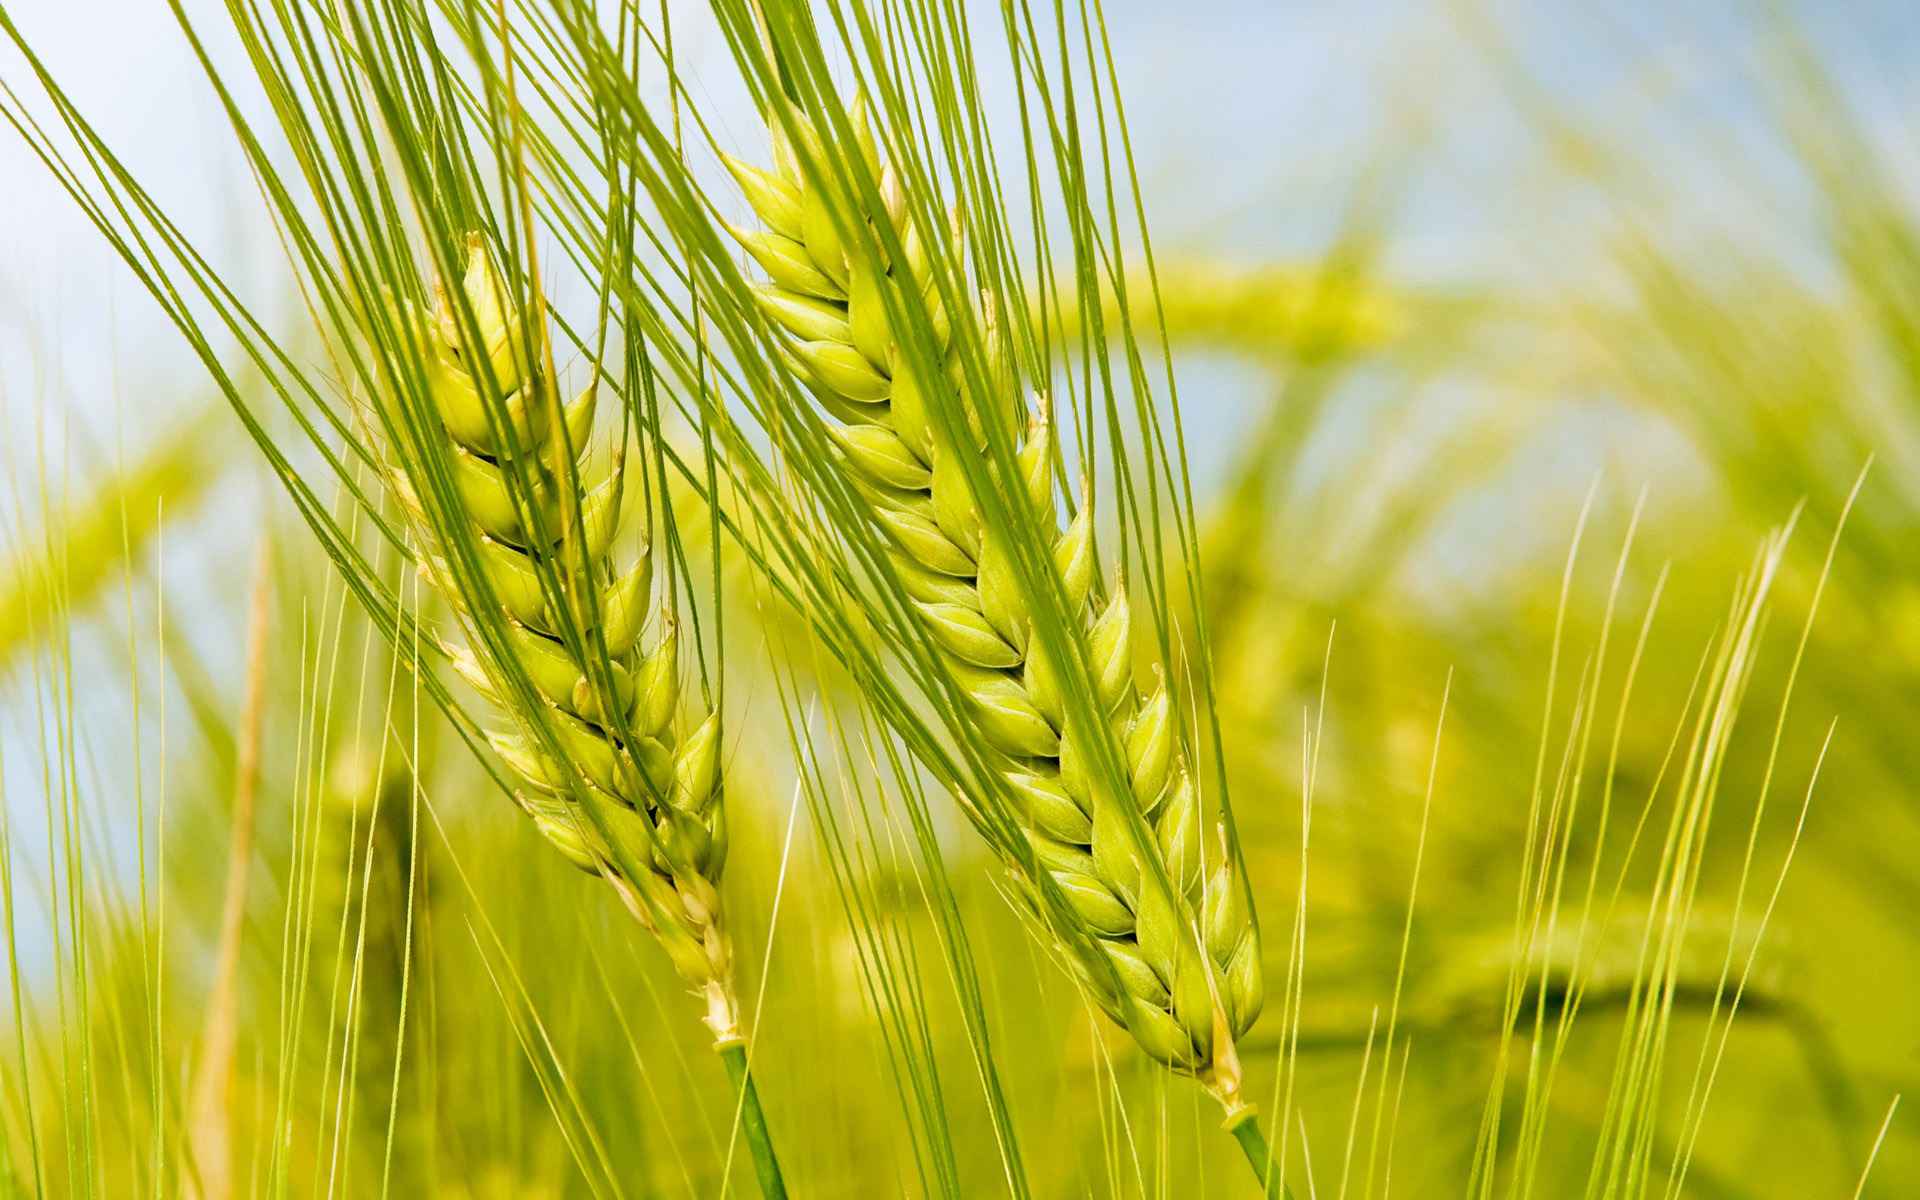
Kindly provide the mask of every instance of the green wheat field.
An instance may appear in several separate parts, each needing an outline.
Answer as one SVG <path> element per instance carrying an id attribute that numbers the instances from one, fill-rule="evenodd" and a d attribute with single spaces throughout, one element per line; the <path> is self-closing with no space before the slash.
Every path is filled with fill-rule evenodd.
<path id="1" fill-rule="evenodd" d="M 0 1009 L 0 1195 L 30 1197 L 1142 1197 L 1912 1197 L 1920 1194 L 1920 65 L 1920 15 L 1904 4 L 1134 3 L 1127 0 L 0 0 Z"/>

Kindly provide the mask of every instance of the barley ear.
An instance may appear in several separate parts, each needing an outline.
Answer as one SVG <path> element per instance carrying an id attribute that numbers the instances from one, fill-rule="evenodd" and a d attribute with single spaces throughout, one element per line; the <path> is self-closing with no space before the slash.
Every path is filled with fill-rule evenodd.
<path id="1" fill-rule="evenodd" d="M 741 1038 L 728 939 L 718 889 L 725 848 L 722 727 L 717 713 L 706 715 L 680 738 L 679 644 L 670 613 L 653 622 L 654 644 L 646 647 L 653 560 L 644 539 L 626 568 L 617 566 L 625 481 L 625 447 L 614 447 L 607 476 L 590 487 L 580 479 L 593 424 L 596 391 L 590 387 L 563 408 L 556 437 L 527 365 L 531 355 L 516 297 L 477 236 L 468 241 L 464 273 L 454 288 L 436 280 L 428 312 L 398 301 L 394 313 L 417 348 L 428 428 L 438 433 L 454 486 L 449 492 L 429 465 L 387 446 L 389 489 L 409 517 L 427 581 L 449 600 L 468 636 L 441 639 L 457 672 L 495 708 L 503 723 L 487 739 L 507 772 L 518 779 L 514 797 L 540 834 L 572 864 L 607 881 L 661 944 L 678 971 L 707 998 L 707 1023 L 718 1043 L 731 1046 Z M 761 219 L 786 236 L 799 230 L 799 196 L 780 178 L 730 162 Z M 397 413 L 401 393 L 380 398 Z"/>
<path id="2" fill-rule="evenodd" d="M 1258 938 L 1242 887 L 1201 837 L 1213 814 L 1187 765 L 1174 698 L 1162 683 L 1142 692 L 1134 675 L 1136 648 L 1125 580 L 1116 581 L 1096 608 L 1093 508 L 1087 496 L 1063 531 L 1056 520 L 1053 432 L 1045 398 L 1030 406 L 1024 432 L 1010 428 L 1021 406 L 1015 367 L 988 294 L 968 321 L 953 321 L 938 300 L 932 253 L 964 264 L 957 209 L 940 228 L 926 229 L 910 214 L 939 206 L 912 206 L 903 173 L 882 161 L 862 101 L 849 113 L 856 145 L 829 148 L 814 125 L 797 120 L 801 149 L 818 164 L 839 149 L 842 161 L 864 160 L 879 182 L 879 208 L 862 212 L 859 198 L 811 188 L 776 133 L 774 171 L 731 168 L 761 229 L 734 233 L 770 280 L 755 293 L 760 311 L 784 346 L 775 363 L 819 403 L 836 459 L 892 546 L 893 573 L 939 655 L 973 734 L 1002 759 L 1005 794 L 1024 841 L 1011 847 L 989 832 L 1025 891 L 1036 921 L 1051 933 L 1103 1008 L 1160 1062 L 1217 1080 L 1238 1074 L 1232 1046 L 1260 1009 Z M 1005 418 L 1015 451 L 1011 475 L 989 465 L 998 492 L 1050 556 L 1058 587 L 1031 587 L 1002 531 L 988 522 L 967 460 L 989 445 L 990 423 Z M 940 354 L 932 372 L 901 344 L 891 315 L 917 309 Z M 1068 668 L 1087 663 L 1102 722 L 1080 729 L 1070 717 Z M 1072 656 L 1058 661 L 1038 636 L 1032 613 L 1056 600 Z M 842 233 L 890 228 L 902 252 L 890 263 Z M 962 329 L 987 367 L 988 393 L 979 395 L 962 368 Z M 797 198 L 798 231 L 789 204 L 769 202 L 767 179 L 777 177 Z M 1125 788 L 1109 786 L 1104 763 L 1122 765 Z"/>

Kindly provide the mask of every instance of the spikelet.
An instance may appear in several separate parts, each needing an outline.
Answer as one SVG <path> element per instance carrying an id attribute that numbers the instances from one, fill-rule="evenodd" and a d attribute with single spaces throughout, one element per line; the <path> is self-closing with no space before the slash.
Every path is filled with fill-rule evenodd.
<path id="1" fill-rule="evenodd" d="M 424 486 L 397 466 L 388 472 L 389 485 L 420 537 L 421 576 L 444 594 L 470 632 L 465 644 L 444 644 L 454 670 L 499 709 L 507 725 L 488 733 L 490 745 L 516 780 L 515 799 L 544 837 L 575 866 L 606 879 L 663 945 L 679 972 L 706 995 L 709 1026 L 722 1044 L 738 1042 L 730 944 L 721 916 L 717 887 L 726 853 L 718 714 L 684 714 L 672 616 L 657 621 L 652 648 L 641 649 L 652 589 L 650 555 L 643 545 L 633 563 L 616 570 L 612 552 L 620 521 L 624 457 L 617 449 L 607 478 L 564 501 L 583 467 L 596 402 L 592 386 L 563 409 L 558 430 L 530 385 L 521 319 L 479 236 L 470 237 L 462 293 L 471 331 L 441 287 L 430 312 L 400 303 L 395 314 L 421 351 L 428 398 L 446 435 L 457 512 L 437 515 L 420 501 Z M 489 646 L 472 617 L 490 590 L 503 645 Z M 457 544 L 472 545 L 485 586 L 449 564 Z M 441 533 L 443 519 L 467 520 L 472 536 L 458 544 Z M 576 649 L 561 636 L 567 610 L 589 644 Z M 543 578 L 559 579 L 558 594 Z"/>
<path id="2" fill-rule="evenodd" d="M 1019 476 L 999 488 L 1051 537 L 1071 634 L 1080 640 L 1111 730 L 1077 730 L 1067 719 L 1057 671 L 1035 637 L 1020 578 L 984 523 L 960 460 L 987 444 L 988 423 L 1017 418 L 1015 373 L 991 325 L 991 305 L 977 317 L 992 390 L 976 396 L 965 381 L 928 254 L 936 247 L 961 262 L 959 220 L 930 231 L 909 220 L 900 175 L 879 161 L 863 101 L 855 101 L 849 116 L 881 201 L 881 211 L 864 210 L 856 196 L 814 190 L 787 154 L 768 172 L 731 159 L 728 164 L 763 229 L 729 229 L 769 278 L 755 290 L 760 311 L 788 337 L 786 365 L 827 410 L 841 463 L 895 544 L 894 566 L 970 706 L 978 732 L 995 750 L 1035 860 L 1057 887 L 1077 928 L 1053 930 L 1094 996 L 1157 1060 L 1197 1074 L 1238 1071 L 1230 1042 L 1249 1028 L 1264 1002 L 1258 943 L 1243 881 L 1234 877 L 1222 827 L 1209 815 L 1179 748 L 1177 713 L 1163 684 L 1144 694 L 1135 685 L 1130 617 L 1123 586 L 1100 605 L 1092 599 L 1092 527 L 1086 504 L 1063 532 L 1056 521 L 1049 418 L 1036 404 L 1017 443 Z M 889 327 L 886 292 L 901 306 L 921 305 L 944 360 L 932 378 L 921 378 Z M 876 261 L 834 226 L 833 212 L 849 214 L 848 228 L 891 221 L 903 252 L 895 262 Z M 1092 737 L 1108 737 L 1127 769 L 1131 794 L 1114 795 L 1091 765 Z M 1173 886 L 1173 903 L 1150 881 L 1125 808 L 1134 805 L 1151 835 L 1148 848 Z M 949 444 L 930 415 L 936 402 L 963 416 L 961 444 Z M 792 114 L 817 159 L 828 153 L 803 116 Z M 1035 914 L 1059 911 L 1042 903 L 1031 890 Z"/>

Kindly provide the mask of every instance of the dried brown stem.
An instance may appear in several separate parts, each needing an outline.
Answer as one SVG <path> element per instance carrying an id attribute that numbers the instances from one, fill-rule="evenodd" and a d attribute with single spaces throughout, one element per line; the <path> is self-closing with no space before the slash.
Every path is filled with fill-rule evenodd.
<path id="1" fill-rule="evenodd" d="M 199 1200 L 224 1200 L 232 1194 L 230 1113 L 237 1032 L 237 971 L 250 873 L 265 687 L 266 640 L 271 592 L 271 542 L 263 536 L 258 552 L 250 608 L 246 683 L 237 745 L 227 873 L 213 989 L 208 1004 L 190 1099 L 188 1137 L 195 1178 L 188 1183 L 187 1193 Z"/>

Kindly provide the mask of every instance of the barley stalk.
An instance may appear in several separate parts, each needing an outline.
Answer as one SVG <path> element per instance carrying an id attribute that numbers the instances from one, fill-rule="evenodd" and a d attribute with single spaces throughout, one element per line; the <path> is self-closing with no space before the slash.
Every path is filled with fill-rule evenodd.
<path id="1" fill-rule="evenodd" d="M 1035 914 L 1054 912 L 1053 929 L 1096 1001 L 1160 1062 L 1205 1078 L 1240 1119 L 1235 1039 L 1249 1028 L 1264 1001 L 1256 930 L 1221 827 L 1212 822 L 1187 763 L 1165 680 L 1138 689 L 1125 581 L 1096 596 L 1091 503 L 1083 503 L 1063 531 L 1056 517 L 1053 429 L 1047 403 L 1038 396 L 1016 446 L 1017 477 L 988 473 L 1006 506 L 1034 522 L 1048 542 L 1077 657 L 1087 664 L 1105 727 L 1080 728 L 1071 717 L 1061 674 L 1036 633 L 1031 611 L 1051 597 L 1032 593 L 1004 537 L 985 516 L 961 457 L 985 452 L 992 421 L 1011 421 L 1016 376 L 987 315 L 952 320 L 935 277 L 934 255 L 959 256 L 959 220 L 935 231 L 913 219 L 900 172 L 883 163 L 862 99 L 849 112 L 857 146 L 839 151 L 838 161 L 865 164 L 880 208 L 829 181 L 826 164 L 836 153 L 802 114 L 771 120 L 775 163 L 769 171 L 726 159 L 761 227 L 730 230 L 768 278 L 754 293 L 762 312 L 783 331 L 785 366 L 821 403 L 843 468 L 892 542 L 892 565 L 968 705 L 967 718 L 996 755 L 995 765 L 1045 883 L 1027 878 Z M 889 315 L 919 305 L 943 358 L 928 376 L 896 338 Z M 961 329 L 977 329 L 993 390 L 976 395 L 959 362 Z M 901 251 L 890 260 L 877 239 L 848 237 L 865 223 L 891 226 Z M 1097 765 L 1102 752 L 1116 753 L 1127 774 L 1123 793 Z M 1045 885 L 1065 900 L 1063 908 L 1039 902 Z M 1219 853 L 1208 855 L 1208 832 L 1218 837 Z"/>

